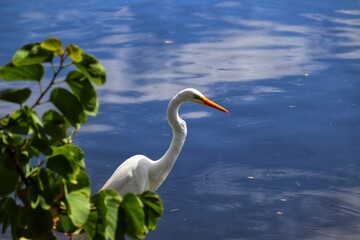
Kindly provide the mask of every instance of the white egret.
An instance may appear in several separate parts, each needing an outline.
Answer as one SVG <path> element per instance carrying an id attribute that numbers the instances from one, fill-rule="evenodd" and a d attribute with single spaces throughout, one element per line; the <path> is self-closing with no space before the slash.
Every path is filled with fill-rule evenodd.
<path id="1" fill-rule="evenodd" d="M 136 155 L 123 162 L 115 171 L 101 189 L 111 189 L 116 191 L 122 196 L 129 192 L 139 194 L 147 190 L 154 191 L 162 184 L 170 172 L 174 164 L 177 159 L 184 144 L 187 132 L 186 122 L 182 119 L 180 117 L 178 113 L 180 106 L 185 102 L 192 102 L 212 107 L 228 114 L 228 110 L 215 103 L 207 98 L 196 89 L 188 88 L 177 93 L 170 102 L 167 109 L 167 117 L 170 127 L 172 128 L 173 134 L 172 140 L 170 146 L 164 155 L 159 160 L 152 160 L 143 155 Z M 73 239 L 81 239 L 85 236 L 82 234 L 71 237 Z"/>
<path id="2" fill-rule="evenodd" d="M 121 195 L 131 192 L 137 194 L 139 194 L 147 190 L 154 191 L 162 184 L 170 172 L 174 164 L 177 159 L 184 144 L 187 132 L 186 122 L 179 117 L 178 111 L 183 102 L 192 102 L 212 107 L 227 113 L 229 111 L 208 99 L 196 89 L 188 88 L 179 92 L 173 97 L 168 106 L 167 113 L 167 118 L 173 132 L 173 136 L 170 146 L 164 155 L 158 160 L 152 160 L 143 155 L 136 155 L 128 159 L 120 165 L 104 185 L 101 189 L 112 189 L 117 191 Z"/>

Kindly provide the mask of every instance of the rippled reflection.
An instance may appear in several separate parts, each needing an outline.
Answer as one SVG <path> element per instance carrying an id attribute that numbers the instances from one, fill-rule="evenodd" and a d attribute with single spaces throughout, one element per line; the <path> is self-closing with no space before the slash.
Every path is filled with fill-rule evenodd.
<path id="1" fill-rule="evenodd" d="M 318 1 L 223 1 L 98 1 L 15 1 L 5 0 L 0 3 L 0 29 L 2 40 L 0 47 L 0 62 L 5 63 L 19 46 L 30 42 L 43 40 L 46 36 L 58 36 L 67 43 L 76 43 L 99 58 L 106 68 L 108 75 L 108 83 L 99 89 L 101 105 L 97 118 L 89 118 L 90 124 L 83 126 L 77 135 L 75 142 L 83 147 L 86 154 L 87 169 L 95 185 L 93 190 L 98 190 L 118 165 L 129 156 L 140 153 L 156 159 L 166 150 L 171 139 L 171 131 L 166 123 L 165 113 L 168 100 L 179 90 L 186 87 L 195 87 L 228 109 L 232 114 L 224 116 L 193 105 L 188 108 L 184 105 L 181 116 L 188 121 L 188 138 L 180 157 L 168 179 L 159 190 L 165 205 L 165 211 L 156 231 L 150 234 L 148 239 L 351 239 L 357 239 L 360 234 L 359 140 L 360 116 L 359 106 L 360 12 L 359 2 L 330 0 L 325 3 Z M 6 113 L 11 106 L 1 103 L 0 113 Z M 20 83 L 23 88 L 33 83 Z M 0 89 L 8 84 L 0 82 Z"/>
<path id="2" fill-rule="evenodd" d="M 313 30 L 305 26 L 297 27 L 271 22 L 261 22 L 242 19 L 234 16 L 227 16 L 223 17 L 211 16 L 218 21 L 228 22 L 241 26 L 237 29 L 226 29 L 213 32 L 209 31 L 201 33 L 203 39 L 200 43 L 176 44 L 176 38 L 174 44 L 170 46 L 163 46 L 160 51 L 151 47 L 131 47 L 112 50 L 113 58 L 105 61 L 109 74 L 109 79 L 115 79 L 106 85 L 106 94 L 104 101 L 118 103 L 134 101 L 133 99 L 118 93 L 136 89 L 141 95 L 136 97 L 136 101 L 166 100 L 176 91 L 187 86 L 193 86 L 202 89 L 206 92 L 210 86 L 218 83 L 247 81 L 269 79 L 277 79 L 285 76 L 296 75 L 303 75 L 304 73 L 320 71 L 326 67 L 323 63 L 317 61 L 315 57 L 327 49 L 316 49 L 314 52 L 313 43 L 305 36 Z M 142 39 L 147 42 L 162 41 L 151 35 L 138 33 L 134 35 L 123 33 L 124 34 L 107 36 L 101 40 L 101 44 L 130 42 L 134 39 Z M 133 64 L 145 65 L 149 67 L 139 72 L 131 73 L 128 69 L 135 69 L 139 67 Z M 209 16 L 197 16 L 206 20 Z M 140 81 L 142 85 L 142 89 L 137 88 Z M 281 35 L 280 32 L 287 32 L 287 35 Z"/>
<path id="3" fill-rule="evenodd" d="M 206 170 L 198 174 L 191 179 L 195 195 L 199 195 L 198 199 L 207 199 L 209 211 L 222 213 L 209 213 L 209 215 L 226 216 L 226 222 L 241 226 L 243 236 L 254 230 L 258 231 L 260 236 L 266 236 L 271 230 L 279 238 L 292 236 L 296 239 L 302 238 L 309 239 L 322 239 L 326 238 L 333 239 L 351 239 L 358 234 L 360 225 L 358 217 L 360 213 L 360 204 L 358 200 L 360 196 L 360 187 L 354 182 L 348 186 L 335 187 L 338 183 L 344 181 L 346 176 L 333 175 L 319 171 L 279 168 L 274 169 L 260 168 L 238 164 L 231 164 L 221 163 L 208 166 Z M 274 219 L 277 223 L 267 222 L 267 227 L 263 224 L 265 219 Z"/>

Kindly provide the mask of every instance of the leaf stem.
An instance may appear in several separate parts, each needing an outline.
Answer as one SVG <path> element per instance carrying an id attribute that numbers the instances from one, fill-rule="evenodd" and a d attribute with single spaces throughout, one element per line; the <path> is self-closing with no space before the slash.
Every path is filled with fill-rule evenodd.
<path id="1" fill-rule="evenodd" d="M 34 103 L 31 107 L 30 109 L 36 108 L 35 107 L 39 104 L 42 99 L 50 89 L 53 85 L 55 82 L 56 78 L 60 72 L 63 68 L 63 63 L 64 65 L 65 58 L 64 54 L 62 55 L 60 55 L 60 63 L 58 69 L 56 70 L 53 64 L 53 62 L 51 62 L 52 68 L 53 66 L 54 74 L 49 84 L 41 93 L 37 100 Z"/>
<path id="2" fill-rule="evenodd" d="M 14 149 L 11 149 L 7 148 L 7 151 L 9 151 L 9 154 L 12 160 L 14 160 L 11 162 L 13 162 L 17 172 L 19 173 L 20 177 L 26 186 L 28 186 L 28 181 L 25 175 L 16 158 L 16 153 Z"/>

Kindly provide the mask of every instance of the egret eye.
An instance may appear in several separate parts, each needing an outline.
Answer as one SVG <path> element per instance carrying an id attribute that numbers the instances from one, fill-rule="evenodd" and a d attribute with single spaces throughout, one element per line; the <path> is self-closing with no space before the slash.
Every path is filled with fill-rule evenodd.
<path id="1" fill-rule="evenodd" d="M 202 96 L 195 94 L 194 95 L 194 99 L 202 100 Z"/>

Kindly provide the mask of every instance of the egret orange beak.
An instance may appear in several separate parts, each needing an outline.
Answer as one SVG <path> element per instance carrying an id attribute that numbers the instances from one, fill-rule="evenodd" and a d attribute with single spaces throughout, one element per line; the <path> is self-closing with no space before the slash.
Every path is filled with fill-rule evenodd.
<path id="1" fill-rule="evenodd" d="M 221 106 L 212 101 L 205 97 L 201 96 L 200 98 L 203 102 L 206 105 L 214 108 L 223 112 L 228 113 L 229 113 L 229 111 Z"/>

